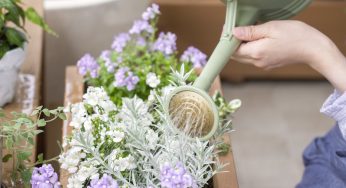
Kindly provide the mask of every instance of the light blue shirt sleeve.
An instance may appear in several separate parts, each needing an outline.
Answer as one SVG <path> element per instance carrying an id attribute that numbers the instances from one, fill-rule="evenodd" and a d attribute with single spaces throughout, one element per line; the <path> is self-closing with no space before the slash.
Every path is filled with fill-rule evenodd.
<path id="1" fill-rule="evenodd" d="M 330 95 L 323 105 L 320 111 L 324 114 L 334 119 L 338 123 L 339 127 L 340 130 L 344 139 L 346 140 L 346 91 L 345 93 L 341 93 L 336 90 L 335 90 L 333 94 Z"/>

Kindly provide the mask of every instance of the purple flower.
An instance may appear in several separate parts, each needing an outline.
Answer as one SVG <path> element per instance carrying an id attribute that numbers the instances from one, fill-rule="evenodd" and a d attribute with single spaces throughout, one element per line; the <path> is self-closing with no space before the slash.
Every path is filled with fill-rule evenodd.
<path id="1" fill-rule="evenodd" d="M 110 176 L 106 174 L 104 174 L 101 179 L 96 178 L 91 180 L 90 185 L 89 184 L 88 188 L 117 188 L 119 187 L 117 183 L 112 177 L 113 176 Z"/>
<path id="2" fill-rule="evenodd" d="M 99 66 L 96 60 L 89 54 L 85 54 L 77 63 L 77 66 L 79 70 L 79 73 L 84 76 L 88 73 L 90 73 L 90 75 L 92 78 L 96 78 L 98 76 L 98 72 Z"/>
<path id="3" fill-rule="evenodd" d="M 153 27 L 150 25 L 148 21 L 142 20 L 138 20 L 136 21 L 135 21 L 132 27 L 129 31 L 130 34 L 140 34 L 144 31 L 148 32 L 149 33 L 153 33 L 154 31 Z"/>
<path id="4" fill-rule="evenodd" d="M 160 14 L 159 6 L 158 5 L 154 3 L 153 5 L 152 3 L 152 6 L 147 8 L 146 10 L 142 15 L 142 17 L 143 19 L 148 21 L 155 18 L 156 16 L 156 15 Z"/>
<path id="5" fill-rule="evenodd" d="M 156 51 L 161 51 L 164 55 L 168 56 L 172 54 L 176 51 L 176 42 L 177 38 L 176 35 L 170 32 L 169 32 L 166 34 L 161 32 L 159 35 L 158 39 L 156 41 L 153 45 L 153 50 Z"/>
<path id="6" fill-rule="evenodd" d="M 100 58 L 105 61 L 106 61 L 110 59 L 111 51 L 109 50 L 105 50 L 101 52 Z"/>
<path id="7" fill-rule="evenodd" d="M 31 183 L 32 187 L 33 188 L 60 188 L 61 186 L 60 182 L 58 180 L 58 176 L 56 172 L 55 173 L 53 168 L 50 163 L 49 165 L 44 164 L 42 167 L 38 168 L 35 167 L 33 171 L 30 183 Z"/>
<path id="8" fill-rule="evenodd" d="M 192 62 L 192 63 L 195 68 L 199 68 L 204 67 L 207 62 L 207 55 L 202 52 L 198 49 L 194 47 L 190 46 L 191 47 L 188 47 L 186 51 L 185 51 L 181 57 L 181 61 L 188 62 Z"/>
<path id="9" fill-rule="evenodd" d="M 114 86 L 117 87 L 124 87 L 126 86 L 128 91 L 130 91 L 134 90 L 136 86 L 139 81 L 139 80 L 138 76 L 134 75 L 134 73 L 130 71 L 128 67 L 123 67 L 118 70 L 115 75 L 115 79 Z"/>
<path id="10" fill-rule="evenodd" d="M 127 86 L 126 86 L 128 90 L 129 91 L 130 91 L 134 90 L 136 86 L 139 81 L 139 80 L 138 76 L 136 76 L 132 73 L 134 72 L 128 72 L 128 77 L 126 78 Z"/>
<path id="11" fill-rule="evenodd" d="M 115 37 L 111 47 L 112 47 L 112 49 L 119 53 L 121 53 L 129 40 L 131 39 L 129 34 L 127 33 L 121 33 Z"/>
<path id="12" fill-rule="evenodd" d="M 146 46 L 146 40 L 142 37 L 138 37 L 136 43 L 138 46 L 143 46 L 141 47 Z"/>
<path id="13" fill-rule="evenodd" d="M 112 61 L 110 55 L 111 57 L 111 52 L 112 51 L 106 50 L 102 52 L 100 56 L 100 57 L 105 63 L 105 67 L 106 65 L 107 70 L 109 73 L 113 73 L 114 71 L 117 66 L 117 64 L 113 62 Z"/>
<path id="14" fill-rule="evenodd" d="M 160 179 L 162 188 L 178 188 L 176 187 L 183 188 L 188 188 L 192 187 L 193 188 L 197 188 L 197 183 L 196 185 L 195 181 L 191 175 L 187 172 L 182 163 L 178 163 L 174 168 L 168 163 L 166 163 L 161 169 Z"/>

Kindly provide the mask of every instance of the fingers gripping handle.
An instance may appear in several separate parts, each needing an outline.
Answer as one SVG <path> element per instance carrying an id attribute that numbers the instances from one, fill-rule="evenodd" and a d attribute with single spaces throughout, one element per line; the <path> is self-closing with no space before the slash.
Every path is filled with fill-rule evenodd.
<path id="1" fill-rule="evenodd" d="M 250 7 L 242 7 L 237 11 L 237 0 L 227 0 L 227 6 L 225 26 L 224 31 L 218 44 L 209 59 L 207 64 L 200 75 L 195 82 L 193 86 L 203 90 L 208 91 L 213 82 L 217 76 L 228 62 L 230 58 L 234 53 L 239 46 L 241 42 L 232 35 L 232 31 L 236 24 L 241 25 L 245 25 L 252 24 L 256 21 L 257 15 L 257 9 Z"/>

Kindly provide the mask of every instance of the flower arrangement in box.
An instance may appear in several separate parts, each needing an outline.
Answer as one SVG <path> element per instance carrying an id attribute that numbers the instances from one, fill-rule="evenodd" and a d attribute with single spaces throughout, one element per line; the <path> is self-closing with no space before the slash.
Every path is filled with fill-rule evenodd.
<path id="1" fill-rule="evenodd" d="M 89 187 L 106 187 L 175 188 L 179 187 L 186 188 L 204 187 L 215 174 L 221 172 L 224 165 L 218 161 L 219 154 L 228 151 L 228 145 L 224 143 L 221 136 L 232 131 L 231 124 L 227 119 L 240 105 L 240 100 L 234 100 L 229 103 L 217 92 L 213 98 L 218 107 L 221 123 L 212 140 L 208 141 L 202 141 L 197 138 L 192 138 L 172 125 L 167 111 L 163 108 L 163 104 L 171 90 L 178 86 L 189 84 L 197 77 L 194 69 L 202 68 L 207 63 L 207 56 L 196 48 L 190 46 L 178 59 L 176 47 L 176 36 L 172 33 L 161 33 L 156 37 L 156 26 L 160 12 L 158 5 L 152 4 L 143 14 L 141 20 L 136 21 L 128 33 L 122 33 L 115 37 L 111 50 L 103 51 L 97 59 L 88 54 L 84 55 L 77 63 L 79 73 L 84 76 L 88 86 L 87 92 L 83 97 L 83 101 L 68 107 L 71 114 L 72 119 L 69 125 L 73 128 L 71 135 L 65 138 L 63 143 L 64 151 L 60 156 L 61 168 L 67 170 L 69 174 L 67 188 Z"/>
<path id="2" fill-rule="evenodd" d="M 89 54 L 84 55 L 77 63 L 80 74 L 84 76 L 88 85 L 96 87 L 103 87 L 116 104 L 120 106 L 122 97 L 133 97 L 135 95 L 144 100 L 148 98 L 152 89 L 160 89 L 169 85 L 171 68 L 175 69 L 179 68 L 181 63 L 185 64 L 185 69 L 190 70 L 193 68 L 201 68 L 207 63 L 207 56 L 195 47 L 189 47 L 179 59 L 176 44 L 177 36 L 170 32 L 166 33 L 162 32 L 157 35 L 157 24 L 160 12 L 158 5 L 152 4 L 142 15 L 142 19 L 135 21 L 131 29 L 126 33 L 122 33 L 116 36 L 111 46 L 111 50 L 106 50 L 101 53 L 100 57 L 96 59 Z M 191 82 L 196 75 L 191 75 Z"/>
<path id="3" fill-rule="evenodd" d="M 71 136 L 64 139 L 65 152 L 60 155 L 61 168 L 66 169 L 70 174 L 67 187 L 71 188 L 84 187 L 140 187 L 147 188 L 152 187 L 175 188 L 179 187 L 186 188 L 204 187 L 213 176 L 222 170 L 223 165 L 218 162 L 218 149 L 223 143 L 218 140 L 222 135 L 232 131 L 230 122 L 224 120 L 211 141 L 201 141 L 197 138 L 193 139 L 174 127 L 169 119 L 169 115 L 162 106 L 166 98 L 165 93 L 158 89 L 154 95 L 154 100 L 146 102 L 138 97 L 122 98 L 122 106 L 114 104 L 103 88 L 97 87 L 88 87 L 87 92 L 83 97 L 83 102 L 71 105 L 72 120 L 70 124 L 73 128 Z M 239 106 L 238 99 L 226 105 L 223 100 L 219 100 L 220 112 L 226 116 L 235 111 Z M 192 71 L 187 73 L 174 71 L 172 75 L 172 84 L 174 88 L 185 83 Z"/>
<path id="4" fill-rule="evenodd" d="M 25 59 L 25 47 L 27 42 L 26 31 L 24 28 L 26 21 L 29 21 L 43 28 L 47 32 L 55 35 L 55 34 L 44 21 L 35 10 L 33 7 L 25 8 L 24 7 L 22 0 L 1 0 L 0 3 L 0 107 L 11 101 L 14 97 L 18 71 L 21 65 Z"/>

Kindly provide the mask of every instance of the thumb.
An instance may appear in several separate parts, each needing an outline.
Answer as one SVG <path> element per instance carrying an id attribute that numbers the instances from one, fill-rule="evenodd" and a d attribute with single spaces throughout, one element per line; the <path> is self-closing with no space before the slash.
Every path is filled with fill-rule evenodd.
<path id="1" fill-rule="evenodd" d="M 253 41 L 261 39 L 267 37 L 267 29 L 262 25 L 259 25 L 255 26 L 251 26 L 237 27 L 233 29 L 233 35 L 240 40 L 247 41 Z"/>

